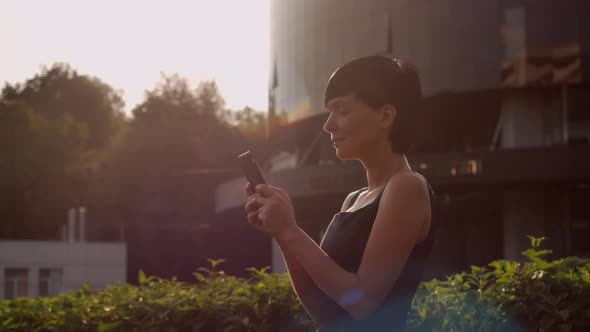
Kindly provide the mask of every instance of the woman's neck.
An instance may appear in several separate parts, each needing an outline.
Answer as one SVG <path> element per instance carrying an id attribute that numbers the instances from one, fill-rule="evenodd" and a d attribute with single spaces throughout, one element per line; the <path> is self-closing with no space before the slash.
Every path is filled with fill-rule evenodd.
<path id="1" fill-rule="evenodd" d="M 377 150 L 373 153 L 365 156 L 360 160 L 366 171 L 368 187 L 369 192 L 385 185 L 393 175 L 400 171 L 411 170 L 410 166 L 405 155 L 406 154 L 393 153 L 389 150 Z"/>

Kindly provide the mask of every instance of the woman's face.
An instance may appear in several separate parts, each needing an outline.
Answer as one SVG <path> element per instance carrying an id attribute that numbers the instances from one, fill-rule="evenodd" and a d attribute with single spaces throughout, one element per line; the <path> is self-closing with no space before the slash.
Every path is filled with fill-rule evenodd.
<path id="1" fill-rule="evenodd" d="M 388 124 L 384 124 L 381 110 L 375 110 L 357 98 L 353 95 L 348 95 L 331 99 L 327 104 L 326 109 L 330 114 L 323 127 L 325 131 L 329 133 L 334 146 L 336 150 L 336 155 L 340 160 L 355 159 L 360 159 L 362 155 L 368 153 L 373 148 L 379 145 L 380 140 L 387 139 Z"/>

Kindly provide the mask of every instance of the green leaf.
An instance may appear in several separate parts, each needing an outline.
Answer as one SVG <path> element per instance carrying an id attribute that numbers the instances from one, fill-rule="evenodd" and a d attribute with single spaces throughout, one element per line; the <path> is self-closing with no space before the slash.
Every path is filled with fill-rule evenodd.
<path id="1" fill-rule="evenodd" d="M 226 261 L 226 259 L 217 259 L 219 260 L 212 259 L 208 259 L 211 265 L 213 270 L 215 270 L 218 265 Z"/>
<path id="2" fill-rule="evenodd" d="M 499 271 L 501 271 L 503 269 L 503 265 L 501 261 L 494 261 L 488 265 L 494 268 Z"/>
<path id="3" fill-rule="evenodd" d="M 193 274 L 197 279 L 197 280 L 201 282 L 205 281 L 205 279 L 206 279 L 202 273 L 194 272 Z"/>
<path id="4" fill-rule="evenodd" d="M 138 281 L 140 285 L 144 285 L 146 282 L 146 276 L 144 272 L 140 268 L 138 275 Z"/>
<path id="5" fill-rule="evenodd" d="M 98 328 L 98 332 L 105 332 L 116 331 L 116 330 L 122 322 L 118 321 L 120 322 L 101 323 L 99 323 Z"/>
<path id="6" fill-rule="evenodd" d="M 534 249 L 540 246 L 543 240 L 549 239 L 545 237 L 541 237 L 539 238 L 528 235 L 527 237 L 530 239 L 531 245 L 533 249 Z"/>
<path id="7" fill-rule="evenodd" d="M 536 255 L 537 257 L 544 256 L 552 254 L 553 251 L 551 250 L 539 250 L 541 251 L 536 251 Z"/>

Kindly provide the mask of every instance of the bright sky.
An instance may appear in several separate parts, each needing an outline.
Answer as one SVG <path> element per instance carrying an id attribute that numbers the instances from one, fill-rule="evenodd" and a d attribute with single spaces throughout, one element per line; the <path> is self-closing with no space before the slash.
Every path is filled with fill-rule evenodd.
<path id="1" fill-rule="evenodd" d="M 116 0 L 77 1 L 73 0 L 0 0 L 0 84 L 22 82 L 38 73 L 41 65 L 50 65 L 56 62 L 67 62 L 80 73 L 96 76 L 117 89 L 123 89 L 128 112 L 143 99 L 145 89 L 152 89 L 163 72 L 167 74 L 177 73 L 195 83 L 204 79 L 215 79 L 228 107 L 235 109 L 248 105 L 259 110 L 267 109 L 267 96 L 269 61 L 269 0 L 162 0 L 158 1 Z"/>

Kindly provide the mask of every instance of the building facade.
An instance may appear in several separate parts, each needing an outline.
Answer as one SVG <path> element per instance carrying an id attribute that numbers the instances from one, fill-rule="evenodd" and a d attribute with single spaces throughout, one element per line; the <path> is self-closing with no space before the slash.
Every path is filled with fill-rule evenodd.
<path id="1" fill-rule="evenodd" d="M 5 240 L 0 242 L 0 295 L 0 299 L 12 299 L 23 296 L 55 296 L 64 292 L 75 291 L 86 283 L 94 290 L 103 290 L 108 284 L 127 283 L 127 248 L 125 243 L 76 242 L 56 241 L 11 241 Z"/>
<path id="2" fill-rule="evenodd" d="M 481 1 L 459 0 L 325 0 L 283 0 L 271 2 L 271 74 L 269 78 L 269 117 L 283 119 L 282 125 L 270 127 L 268 140 L 281 152 L 265 170 L 268 181 L 286 189 L 293 198 L 298 222 L 308 233 L 318 240 L 348 193 L 366 185 L 365 175 L 358 161 L 337 161 L 329 136 L 322 127 L 327 117 L 322 104 L 325 84 L 334 70 L 345 62 L 361 56 L 378 54 L 407 59 L 417 66 L 422 82 L 425 118 L 414 151 L 408 156 L 413 167 L 430 181 L 437 195 L 435 212 L 441 226 L 437 235 L 438 243 L 427 274 L 434 276 L 454 272 L 475 264 L 482 265 L 499 258 L 520 260 L 522 251 L 528 247 L 527 235 L 548 237 L 546 244 L 556 257 L 568 255 L 590 256 L 590 114 L 590 22 L 584 19 L 590 8 L 590 3 L 582 0 L 497 0 Z M 244 179 L 236 179 L 219 187 L 216 194 L 217 213 L 224 218 L 243 218 L 243 191 Z M 271 262 L 275 271 L 285 271 L 275 245 Z"/>

